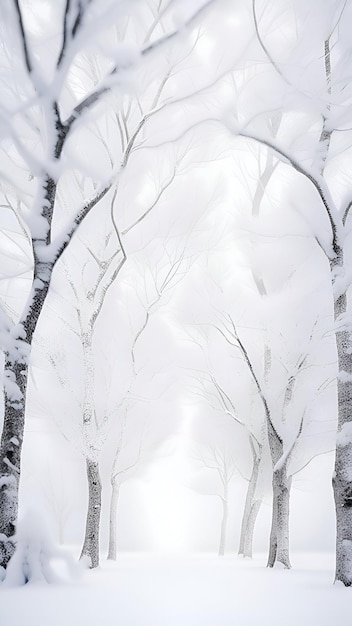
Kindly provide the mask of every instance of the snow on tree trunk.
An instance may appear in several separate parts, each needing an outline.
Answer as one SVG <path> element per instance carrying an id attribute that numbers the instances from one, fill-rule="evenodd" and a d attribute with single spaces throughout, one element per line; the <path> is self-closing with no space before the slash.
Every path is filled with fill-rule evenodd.
<path id="1" fill-rule="evenodd" d="M 281 466 L 273 471 L 272 482 L 273 495 L 272 518 L 268 562 L 267 567 L 274 567 L 275 563 L 280 563 L 287 569 L 291 568 L 289 553 L 289 515 L 290 491 L 292 479 L 287 476 L 287 459 Z M 273 466 L 274 468 L 283 455 L 283 443 L 269 422 L 268 426 L 269 442 Z"/>
<path id="2" fill-rule="evenodd" d="M 248 518 L 244 541 L 243 554 L 244 557 L 252 558 L 253 546 L 253 542 L 254 530 L 256 521 L 260 508 L 262 501 L 257 498 L 252 504 Z"/>
<path id="3" fill-rule="evenodd" d="M 81 557 L 85 556 L 89 557 L 90 565 L 91 569 L 99 566 L 99 541 L 101 506 L 101 483 L 99 471 L 98 452 L 94 444 L 94 437 L 96 436 L 95 423 L 95 404 L 94 400 L 95 382 L 95 370 L 91 328 L 88 331 L 82 334 L 82 341 L 85 383 L 83 406 L 83 429 L 86 452 L 86 464 L 88 484 L 88 505 L 86 523 L 86 532 Z"/>
<path id="4" fill-rule="evenodd" d="M 228 485 L 225 485 L 224 490 L 224 496 L 221 498 L 222 502 L 222 521 L 221 526 L 220 541 L 218 555 L 221 556 L 225 555 L 227 528 L 229 510 L 228 507 Z"/>
<path id="5" fill-rule="evenodd" d="M 20 474 L 20 466 L 24 429 L 29 358 L 30 349 L 34 333 L 48 293 L 53 269 L 57 259 L 43 260 L 43 253 L 51 242 L 51 228 L 57 188 L 55 180 L 48 174 L 44 174 L 39 181 L 33 207 L 35 212 L 42 222 L 42 234 L 32 239 L 32 247 L 34 266 L 31 292 L 19 322 L 9 333 L 12 344 L 11 349 L 5 352 L 5 363 L 4 374 L 5 392 L 4 421 L 0 447 L 0 566 L 5 568 L 15 549 L 13 538 L 16 527 L 18 508 L 18 490 Z M 47 155 L 54 160 L 59 160 L 68 132 L 61 123 L 57 106 L 53 105 L 47 109 L 48 117 L 46 121 L 55 138 L 51 153 Z"/>
<path id="6" fill-rule="evenodd" d="M 279 562 L 287 569 L 291 568 L 289 553 L 289 508 L 291 479 L 287 477 L 286 466 L 279 470 L 273 472 L 273 501 L 272 524 L 270 538 L 270 544 L 268 562 L 268 567 L 274 567 L 275 563 Z"/>
<path id="7" fill-rule="evenodd" d="M 98 462 L 86 458 L 86 467 L 88 482 L 89 494 L 85 536 L 84 543 L 81 554 L 81 558 L 85 556 L 89 558 L 89 564 L 91 568 L 99 567 L 99 535 L 100 527 L 101 505 L 101 491 L 102 489 Z"/>
<path id="8" fill-rule="evenodd" d="M 350 333 L 347 329 L 336 330 L 336 340 L 339 372 L 338 379 L 338 430 L 333 485 L 336 513 L 336 569 L 335 580 L 340 581 L 346 586 L 352 586 L 352 411 L 351 407 L 352 391 L 352 361 Z M 346 293 L 342 293 L 335 303 L 335 321 L 346 313 L 347 303 Z M 343 260 L 341 255 L 337 262 L 338 267 L 342 267 Z"/>
<path id="9" fill-rule="evenodd" d="M 119 497 L 120 485 L 116 481 L 112 481 L 112 489 L 110 505 L 109 530 L 109 538 L 108 559 L 112 560 L 116 560 L 117 556 L 117 510 Z"/>
<path id="10" fill-rule="evenodd" d="M 252 557 L 252 542 L 255 522 L 260 506 L 260 500 L 255 500 L 255 495 L 258 481 L 261 453 L 261 448 L 257 454 L 252 444 L 253 465 L 247 491 L 244 510 L 242 518 L 239 550 L 238 553 L 246 557 Z"/>
<path id="11" fill-rule="evenodd" d="M 21 455 L 24 430 L 27 384 L 30 348 L 34 332 L 48 292 L 51 272 L 52 268 L 45 267 L 47 277 L 49 272 L 49 279 L 43 282 L 43 265 L 37 262 L 34 269 L 34 286 L 30 298 L 30 302 L 25 319 L 14 328 L 11 351 L 5 352 L 4 379 L 4 421 L 0 447 L 0 567 L 6 567 L 15 549 L 14 534 L 15 536 L 18 510 L 18 494 L 21 465 Z"/>
<path id="12" fill-rule="evenodd" d="M 5 390 L 5 417 L 1 443 L 0 462 L 0 470 L 1 474 L 0 481 L 0 564 L 5 568 L 14 551 L 13 535 L 16 531 L 16 524 L 18 508 L 18 492 L 20 472 L 21 453 L 24 425 L 24 413 L 23 406 L 25 391 L 26 372 L 24 364 L 11 363 L 7 360 L 5 367 L 5 375 L 12 384 L 16 386 L 17 392 L 22 394 L 22 398 L 18 395 L 16 400 Z"/>

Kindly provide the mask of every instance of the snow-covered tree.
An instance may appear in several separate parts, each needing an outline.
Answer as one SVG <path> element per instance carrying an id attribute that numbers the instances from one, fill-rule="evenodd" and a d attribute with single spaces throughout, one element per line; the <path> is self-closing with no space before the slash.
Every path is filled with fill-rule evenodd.
<path id="1" fill-rule="evenodd" d="M 207 445 L 198 444 L 193 451 L 194 458 L 201 469 L 208 470 L 216 476 L 215 483 L 211 479 L 205 486 L 200 479 L 191 482 L 193 488 L 205 495 L 214 495 L 220 499 L 222 508 L 220 535 L 218 553 L 219 556 L 224 556 L 226 550 L 228 530 L 230 491 L 231 482 L 237 472 L 236 460 L 234 452 L 224 446 L 218 446 L 211 444 Z"/>
<path id="2" fill-rule="evenodd" d="M 322 401 L 318 392 L 331 370 L 326 364 L 326 345 L 323 338 L 326 325 L 315 321 L 310 330 L 304 313 L 296 320 L 287 317 L 286 289 L 280 303 L 280 292 L 263 297 L 253 282 L 251 264 L 246 271 L 246 278 L 242 280 L 242 290 L 233 296 L 236 283 L 229 270 L 234 264 L 224 254 L 219 267 L 215 254 L 209 258 L 202 277 L 207 287 L 198 291 L 203 305 L 201 314 L 189 333 L 193 345 L 199 347 L 203 362 L 193 373 L 197 380 L 196 392 L 211 409 L 233 421 L 247 438 L 247 447 L 251 457 L 250 470 L 240 457 L 237 462 L 241 474 L 249 478 L 241 532 L 240 552 L 250 556 L 254 525 L 266 487 L 271 464 L 273 504 L 272 526 L 268 564 L 271 568 L 277 561 L 290 568 L 289 549 L 289 505 L 292 476 L 297 470 L 296 457 L 301 448 L 306 461 L 330 447 L 331 441 L 327 442 L 325 437 L 324 414 L 321 421 L 310 419 L 323 409 L 313 408 L 314 403 L 318 407 Z M 303 296 L 297 288 L 291 295 L 292 301 L 302 302 Z M 309 444 L 314 434 L 316 442 Z M 235 323 L 235 314 L 240 320 Z"/>
<path id="3" fill-rule="evenodd" d="M 151 430 L 151 426 L 142 421 L 142 428 L 140 434 L 136 433 L 136 439 L 139 443 L 131 454 L 124 454 L 124 449 L 131 439 L 130 416 L 131 411 L 138 401 L 140 381 L 146 366 L 138 363 L 138 347 L 148 333 L 150 323 L 160 307 L 166 305 L 168 297 L 187 274 L 193 260 L 192 252 L 188 248 L 188 242 L 192 235 L 192 231 L 172 241 L 157 242 L 153 241 L 147 248 L 143 250 L 143 254 L 130 259 L 130 275 L 132 279 L 132 285 L 125 285 L 127 302 L 126 307 L 128 311 L 128 290 L 133 294 L 132 303 L 136 310 L 136 298 L 141 308 L 141 314 L 135 322 L 131 317 L 131 331 L 130 358 L 131 372 L 128 387 L 118 410 L 120 424 L 118 442 L 116 446 L 111 474 L 111 492 L 108 559 L 116 559 L 117 553 L 117 509 L 121 484 L 139 469 L 141 465 L 150 457 L 151 450 L 157 448 L 158 436 L 158 428 L 154 423 L 155 435 L 147 437 L 144 430 Z M 135 431 L 137 425 L 133 422 Z"/>
<path id="4" fill-rule="evenodd" d="M 348 250 L 349 220 L 351 206 L 350 177 L 347 163 L 350 156 L 351 116 L 350 100 L 351 96 L 348 58 L 350 54 L 348 27 L 352 9 L 348 3 L 331 2 L 322 13 L 317 5 L 304 6 L 299 2 L 288 3 L 275 9 L 273 3 L 252 1 L 253 23 L 258 45 L 259 64 L 251 67 L 251 75 L 247 93 L 243 89 L 243 103 L 256 88 L 262 90 L 262 62 L 266 68 L 266 80 L 272 84 L 267 90 L 268 99 L 263 108 L 258 100 L 247 112 L 242 107 L 232 129 L 237 135 L 260 143 L 273 153 L 280 162 L 274 173 L 276 185 L 281 185 L 283 203 L 294 204 L 296 211 L 302 215 L 311 244 L 312 257 L 325 256 L 325 274 L 330 269 L 331 297 L 333 301 L 338 362 L 338 430 L 335 471 L 333 481 L 336 506 L 337 532 L 336 579 L 349 587 L 352 583 L 351 489 L 351 382 L 352 366 L 347 294 L 351 279 L 351 263 Z M 276 138 L 267 132 L 267 120 L 278 110 L 282 110 L 282 120 Z M 276 38 L 268 24 L 276 22 L 285 37 Z"/>
<path id="5" fill-rule="evenodd" d="M 240 458 L 236 462 L 235 444 L 233 444 L 231 463 L 235 465 L 241 475 L 248 483 L 242 518 L 240 539 L 238 553 L 246 557 L 252 558 L 254 528 L 262 501 L 262 489 L 258 485 L 263 464 L 265 437 L 264 421 L 248 419 L 242 420 L 237 409 L 234 401 L 216 377 L 213 371 L 197 372 L 195 376 L 197 380 L 195 393 L 205 400 L 211 409 L 227 417 L 240 427 L 245 434 L 249 445 L 252 460 L 248 479 L 239 468 L 242 462 Z M 224 477 L 228 475 L 224 464 L 229 455 L 225 455 L 225 460 L 222 454 L 218 458 L 222 460 L 222 467 L 217 468 L 224 473 Z M 255 404 L 251 402 L 250 414 L 256 409 Z M 218 461 L 212 448 L 213 462 Z M 216 428 L 216 417 L 214 417 L 214 428 Z M 233 440 L 237 434 L 231 433 Z"/>
<path id="6" fill-rule="evenodd" d="M 1 314 L 1 343 L 5 356 L 5 408 L 0 457 L 0 565 L 6 566 L 14 550 L 14 537 L 18 507 L 18 487 L 23 436 L 30 346 L 46 299 L 55 266 L 70 243 L 79 226 L 98 204 L 114 190 L 124 168 L 124 162 L 111 166 L 106 155 L 102 156 L 98 167 L 95 138 L 85 132 L 91 118 L 103 114 L 100 104 L 114 92 L 118 99 L 131 88 L 127 84 L 132 71 L 149 58 L 155 59 L 157 50 L 175 39 L 179 31 L 169 20 L 167 26 L 160 27 L 160 17 L 173 3 L 164 8 L 157 2 L 146 30 L 132 44 L 128 24 L 145 24 L 145 8 L 142 3 L 67 0 L 53 4 L 46 3 L 46 11 L 42 12 L 41 3 L 6 2 L 1 5 L 1 61 L 3 68 L 1 80 L 1 138 L 3 161 L 2 179 L 10 197 L 7 207 L 13 210 L 4 226 L 7 231 L 15 230 L 24 252 L 20 255 L 27 283 L 13 316 L 10 303 L 3 308 Z M 190 8 L 183 23 L 191 29 L 204 9 L 213 3 L 209 2 Z M 85 179 L 83 202 L 72 196 L 72 185 L 77 169 Z M 116 111 L 116 102 L 109 101 L 106 112 Z M 95 69 L 93 82 L 86 72 L 92 65 Z M 68 214 L 65 209 L 66 201 L 69 206 Z M 140 21 L 139 7 L 143 14 Z"/>

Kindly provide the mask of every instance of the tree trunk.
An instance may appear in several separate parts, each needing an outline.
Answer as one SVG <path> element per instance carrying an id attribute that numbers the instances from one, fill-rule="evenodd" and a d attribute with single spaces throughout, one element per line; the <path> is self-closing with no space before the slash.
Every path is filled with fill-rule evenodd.
<path id="1" fill-rule="evenodd" d="M 291 478 L 287 478 L 286 464 L 281 470 L 276 470 L 273 474 L 273 497 L 272 524 L 270 538 L 269 556 L 267 566 L 273 568 L 276 562 L 280 563 L 287 569 L 291 568 L 289 553 L 289 506 L 291 482 Z"/>
<path id="2" fill-rule="evenodd" d="M 43 250 L 51 243 L 51 227 L 56 195 L 57 183 L 49 174 L 44 174 L 42 179 L 38 180 L 38 194 L 35 198 L 36 210 L 45 224 L 45 233 L 41 239 L 33 238 L 32 243 L 33 260 L 34 260 L 32 288 L 21 318 L 16 328 L 17 332 L 14 337 L 9 331 L 9 338 L 12 344 L 12 349 L 5 353 L 4 381 L 5 389 L 4 422 L 0 446 L 0 567 L 6 568 L 15 548 L 14 536 L 16 528 L 18 509 L 18 494 L 22 445 L 24 432 L 29 357 L 34 333 L 47 296 L 56 259 L 49 261 L 43 260 Z M 60 158 L 68 130 L 62 126 L 57 106 L 53 105 L 48 122 L 48 129 L 53 122 L 56 139 L 51 156 L 55 161 Z"/>
<path id="3" fill-rule="evenodd" d="M 221 527 L 220 539 L 218 555 L 222 557 L 225 553 L 226 543 L 227 530 L 228 518 L 228 486 L 229 485 L 225 484 L 224 489 L 224 494 L 221 499 L 222 501 L 223 511 Z"/>
<path id="4" fill-rule="evenodd" d="M 333 485 L 336 514 L 336 567 L 335 580 L 340 581 L 346 586 L 352 586 L 352 412 L 351 408 L 352 394 L 352 362 L 350 330 L 336 330 L 336 340 L 339 372 L 338 381 L 338 430 L 335 463 L 335 470 L 333 478 Z M 335 301 L 335 320 L 346 313 L 347 305 L 346 293 L 344 293 Z M 343 266 L 342 253 L 335 264 L 339 267 Z"/>
<path id="5" fill-rule="evenodd" d="M 252 558 L 253 548 L 253 542 L 254 530 L 257 517 L 261 506 L 262 500 L 257 499 L 253 501 L 248 518 L 246 528 L 244 539 L 244 544 L 242 553 L 244 557 Z"/>
<path id="6" fill-rule="evenodd" d="M 291 568 L 289 553 L 289 515 L 290 493 L 292 479 L 287 477 L 287 459 L 281 467 L 273 471 L 272 483 L 273 493 L 272 520 L 270 538 L 269 553 L 267 567 L 274 567 L 275 563 L 280 563 L 287 569 Z M 283 443 L 269 421 L 268 428 L 269 442 L 273 467 L 274 468 L 283 454 Z"/>
<path id="7" fill-rule="evenodd" d="M 112 560 L 116 560 L 117 556 L 117 510 L 118 502 L 119 498 L 120 486 L 116 481 L 112 481 L 112 489 L 110 505 L 109 533 L 109 538 L 108 559 Z"/>
<path id="8" fill-rule="evenodd" d="M 4 423 L 1 441 L 0 464 L 0 564 L 5 568 L 14 551 L 14 542 L 13 537 L 16 531 L 16 524 L 18 509 L 18 494 L 21 458 L 21 454 L 24 426 L 24 412 L 26 384 L 28 365 L 10 362 L 7 355 L 7 360 L 5 364 L 5 377 L 17 386 L 16 400 L 12 399 L 11 394 L 5 390 L 5 410 Z M 18 391 L 23 395 L 21 399 Z"/>
<path id="9" fill-rule="evenodd" d="M 6 568 L 15 548 L 14 535 L 16 531 L 18 508 L 18 494 L 21 465 L 21 455 L 24 431 L 27 385 L 30 349 L 34 333 L 47 295 L 52 269 L 48 264 L 37 263 L 34 272 L 34 279 L 40 279 L 40 287 L 33 287 L 30 298 L 30 304 L 26 312 L 26 317 L 23 322 L 17 325 L 17 335 L 12 337 L 13 349 L 5 354 L 4 377 L 4 421 L 0 447 L 0 566 Z M 45 283 L 39 278 L 44 265 L 50 279 Z"/>
<path id="10" fill-rule="evenodd" d="M 98 463 L 87 458 L 86 461 L 86 467 L 87 473 L 89 494 L 87 515 L 86 522 L 86 529 L 84 543 L 81 554 L 81 558 L 86 555 L 90 560 L 90 568 L 94 568 L 99 566 L 99 536 L 100 526 L 101 504 L 101 483 Z"/>
<path id="11" fill-rule="evenodd" d="M 260 501 L 255 499 L 261 456 L 262 446 L 257 453 L 252 442 L 251 445 L 253 459 L 253 463 L 251 475 L 248 485 L 244 510 L 242 519 L 240 541 L 238 554 L 248 557 L 252 557 L 252 540 L 256 518 L 260 507 Z M 252 510 L 257 501 L 259 504 L 255 506 L 256 512 Z"/>
<path id="12" fill-rule="evenodd" d="M 81 556 L 88 556 L 90 560 L 90 567 L 94 568 L 99 566 L 99 542 L 101 506 L 101 484 L 99 471 L 98 452 L 94 442 L 96 435 L 95 412 L 94 392 L 95 388 L 95 379 L 94 356 L 92 342 L 92 332 L 90 327 L 87 331 L 82 333 L 82 340 L 85 384 L 83 406 L 83 427 L 84 441 L 86 449 L 86 461 L 89 497 L 86 524 L 86 531 Z"/>

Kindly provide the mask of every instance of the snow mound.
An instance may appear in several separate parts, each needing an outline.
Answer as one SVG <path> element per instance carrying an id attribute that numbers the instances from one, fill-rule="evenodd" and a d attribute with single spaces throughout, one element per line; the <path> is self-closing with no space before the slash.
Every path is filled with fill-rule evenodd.
<path id="1" fill-rule="evenodd" d="M 8 564 L 5 575 L 3 571 L 1 578 L 3 579 L 2 585 L 11 587 L 23 585 L 29 583 L 56 583 L 63 582 L 68 579 L 77 578 L 82 569 L 73 559 L 71 555 L 61 548 L 57 546 L 52 537 L 48 526 L 45 522 L 45 518 L 33 512 L 27 512 L 19 522 L 17 533 L 14 538 L 16 543 L 16 549 Z M 58 569 L 65 572 L 64 578 L 57 574 L 58 562 L 62 566 Z"/>

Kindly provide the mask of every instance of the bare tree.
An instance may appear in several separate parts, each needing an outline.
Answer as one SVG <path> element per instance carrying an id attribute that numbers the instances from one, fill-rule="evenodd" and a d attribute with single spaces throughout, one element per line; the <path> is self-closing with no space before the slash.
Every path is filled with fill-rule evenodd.
<path id="1" fill-rule="evenodd" d="M 350 283 L 350 266 L 346 246 L 349 229 L 349 217 L 352 204 L 348 190 L 342 201 L 335 195 L 337 174 L 330 176 L 327 167 L 335 155 L 349 155 L 350 145 L 345 143 L 350 131 L 350 116 L 339 113 L 348 105 L 350 98 L 340 80 L 340 59 L 347 44 L 344 24 L 348 15 L 347 5 L 331 5 L 329 33 L 322 33 L 321 47 L 313 49 L 315 66 L 320 68 L 319 94 L 307 89 L 307 85 L 291 78 L 284 67 L 277 63 L 274 57 L 275 53 L 266 44 L 257 10 L 257 2 L 253 0 L 252 5 L 256 35 L 263 54 L 273 74 L 281 78 L 283 87 L 295 95 L 291 100 L 291 106 L 285 113 L 288 120 L 298 110 L 307 111 L 307 121 L 310 128 L 315 128 L 307 157 L 303 160 L 289 144 L 272 138 L 247 124 L 245 128 L 238 129 L 238 135 L 258 142 L 272 151 L 284 163 L 276 171 L 276 175 L 287 165 L 305 181 L 308 194 L 310 186 L 320 203 L 320 214 L 329 229 L 329 236 L 327 240 L 320 235 L 317 227 L 313 235 L 314 241 L 325 256 L 330 268 L 331 293 L 333 293 L 336 343 L 338 359 L 338 434 L 333 482 L 336 510 L 337 529 L 336 542 L 336 579 L 346 586 L 352 586 L 351 562 L 352 558 L 352 509 L 350 505 L 352 488 L 351 478 L 351 428 L 352 366 L 350 334 L 347 306 L 347 293 Z M 300 38 L 300 29 L 294 31 L 296 40 L 292 42 L 291 56 L 294 63 L 294 55 L 308 45 L 306 40 Z M 307 97 L 318 100 L 317 114 L 310 118 L 311 111 L 306 108 Z M 294 24 L 303 25 L 302 19 Z M 294 6 L 298 15 L 300 7 Z"/>
<path id="2" fill-rule="evenodd" d="M 110 478 L 111 487 L 111 491 L 109 515 L 109 537 L 108 554 L 107 558 L 110 560 L 116 560 L 117 556 L 117 548 L 118 526 L 117 522 L 118 516 L 118 509 L 121 485 L 127 480 L 139 469 L 141 464 L 145 457 L 143 457 L 143 446 L 148 447 L 143 437 L 144 431 L 143 427 L 138 448 L 135 455 L 131 460 L 124 463 L 121 460 L 121 453 L 126 445 L 126 425 L 128 417 L 128 405 L 125 405 L 123 417 L 120 432 L 119 442 L 115 452 L 115 456 Z"/>
<path id="3" fill-rule="evenodd" d="M 185 245 L 173 253 L 166 254 L 166 268 L 161 266 L 151 269 L 144 263 L 136 272 L 149 272 L 155 296 L 147 305 L 145 319 L 134 337 L 131 349 L 132 379 L 126 396 L 111 411 L 106 408 L 100 416 L 96 407 L 96 360 L 94 347 L 95 329 L 103 308 L 106 297 L 127 260 L 122 241 L 113 218 L 113 210 L 116 199 L 116 193 L 112 199 L 110 212 L 114 228 L 106 226 L 101 249 L 97 253 L 90 244 L 82 244 L 88 253 L 88 259 L 82 270 L 81 280 L 73 280 L 73 273 L 63 264 L 63 270 L 71 289 L 77 321 L 78 331 L 70 324 L 70 329 L 76 334 L 82 347 L 83 357 L 84 388 L 81 406 L 82 416 L 82 448 L 85 459 L 88 483 L 88 501 L 85 537 L 81 557 L 88 556 L 91 568 L 99 566 L 99 546 L 101 499 L 102 485 L 99 466 L 101 453 L 108 433 L 109 425 L 122 412 L 119 442 L 115 455 L 114 465 L 111 476 L 112 494 L 110 528 L 116 528 L 116 512 L 120 485 L 130 474 L 141 458 L 141 446 L 136 460 L 125 467 L 119 467 L 119 459 L 124 440 L 133 384 L 137 375 L 135 363 L 135 350 L 137 342 L 147 327 L 150 316 L 165 292 L 170 291 L 185 274 L 190 261 L 185 254 Z M 67 376 L 60 369 L 62 355 L 57 358 L 52 353 L 49 358 L 57 373 L 61 386 L 67 388 L 68 384 Z M 122 258 L 112 246 L 113 233 L 115 235 L 123 254 Z M 155 207 L 163 192 L 169 186 L 170 181 L 161 189 L 151 206 Z M 115 531 L 111 530 L 110 544 L 116 546 Z M 144 285 L 149 281 L 144 275 Z M 109 558 L 117 558 L 112 556 L 109 548 Z M 171 178 L 175 179 L 176 171 Z M 166 242 L 163 247 L 166 253 Z M 162 278 L 158 280 L 159 272 Z"/>
<path id="4" fill-rule="evenodd" d="M 228 416 L 243 429 L 247 436 L 252 458 L 252 464 L 249 478 L 245 477 L 242 472 L 238 470 L 242 477 L 244 477 L 248 484 L 242 518 L 240 540 L 238 554 L 251 558 L 253 550 L 253 538 L 255 525 L 262 501 L 258 488 L 258 479 L 260 474 L 263 457 L 263 449 L 265 438 L 265 434 L 263 428 L 259 427 L 260 435 L 259 437 L 247 422 L 240 419 L 234 403 L 230 395 L 220 383 L 212 371 L 205 372 L 207 373 L 197 372 L 196 375 L 198 388 L 196 393 L 201 395 L 212 408 Z M 233 455 L 231 463 L 235 463 L 235 455 Z"/>
<path id="5" fill-rule="evenodd" d="M 165 304 L 168 297 L 187 274 L 195 256 L 187 248 L 192 231 L 177 244 L 164 242 L 160 249 L 159 260 L 148 263 L 144 258 L 148 251 L 143 252 L 144 260 L 142 264 L 137 262 L 133 275 L 141 279 L 142 289 L 140 288 L 139 300 L 142 307 L 142 316 L 137 327 L 133 330 L 130 351 L 131 375 L 128 388 L 119 408 L 120 416 L 120 433 L 114 456 L 114 460 L 111 475 L 111 492 L 108 558 L 114 560 L 117 555 L 117 509 L 121 484 L 132 475 L 148 457 L 148 444 L 143 433 L 143 427 L 138 449 L 132 459 L 123 460 L 122 452 L 128 441 L 127 427 L 131 410 L 138 400 L 136 389 L 140 375 L 144 369 L 143 365 L 138 365 L 138 346 L 147 333 L 152 317 L 157 312 L 159 307 Z M 139 293 L 137 284 L 133 293 Z"/>
<path id="6" fill-rule="evenodd" d="M 104 303 L 106 295 L 113 284 L 124 263 L 126 256 L 119 260 L 117 251 L 110 256 L 105 254 L 100 257 L 88 246 L 88 252 L 95 265 L 94 279 L 88 290 L 77 287 L 69 275 L 67 276 L 76 300 L 75 306 L 78 320 L 78 331 L 83 353 L 84 387 L 82 410 L 83 447 L 85 455 L 88 484 L 88 502 L 85 537 L 81 557 L 88 556 L 92 568 L 99 566 L 99 536 L 102 486 L 99 468 L 99 458 L 106 434 L 107 412 L 99 421 L 95 404 L 95 361 L 93 344 L 95 327 Z M 104 243 L 105 253 L 111 237 L 108 233 Z M 91 269 L 90 274 L 94 274 Z"/>
<path id="7" fill-rule="evenodd" d="M 303 431 L 305 410 L 301 416 L 297 426 L 291 425 L 291 432 L 288 442 L 280 432 L 279 426 L 286 418 L 286 413 L 291 402 L 299 374 L 303 371 L 308 359 L 308 352 L 301 355 L 289 376 L 283 395 L 283 401 L 280 413 L 281 418 L 277 426 L 277 412 L 267 398 L 268 388 L 265 384 L 265 379 L 268 375 L 266 363 L 263 380 L 260 379 L 253 361 L 246 346 L 240 337 L 232 317 L 228 314 L 223 316 L 221 324 L 217 325 L 216 329 L 228 344 L 239 350 L 257 390 L 258 396 L 261 401 L 264 413 L 272 465 L 272 481 L 273 505 L 268 564 L 272 568 L 276 562 L 282 563 L 286 569 L 291 567 L 289 553 L 289 508 L 292 477 L 288 471 L 288 465 L 300 439 Z M 252 510 L 252 515 L 256 512 Z"/>
<path id="8" fill-rule="evenodd" d="M 220 556 L 224 556 L 226 550 L 227 534 L 228 529 L 230 484 L 237 472 L 234 454 L 228 450 L 220 446 L 215 446 L 211 445 L 198 445 L 193 455 L 202 468 L 214 471 L 219 479 L 219 490 L 212 493 L 205 489 L 200 492 L 210 495 L 214 495 L 220 498 L 222 505 L 222 511 L 220 535 L 218 554 Z"/>
<path id="9" fill-rule="evenodd" d="M 94 30 L 93 41 L 98 41 L 108 26 L 120 18 L 120 3 L 116 14 L 111 4 L 93 1 L 68 0 L 52 8 L 48 18 L 59 36 L 59 44 L 50 50 L 51 59 L 48 65 L 47 46 L 44 54 L 38 52 L 45 30 L 33 32 L 27 17 L 27 7 L 17 2 L 2 8 L 1 54 L 7 68 L 15 68 L 16 72 L 8 72 L 5 78 L 5 98 L 11 93 L 11 111 L 6 101 L 1 104 L 1 115 L 7 123 L 7 137 L 12 149 L 6 149 L 8 172 L 3 175 L 11 185 L 16 175 L 16 167 L 26 172 L 32 182 L 31 189 L 19 189 L 26 202 L 25 209 L 20 217 L 29 238 L 32 259 L 29 297 L 15 325 L 4 310 L 1 315 L 2 327 L 2 343 L 5 355 L 5 415 L 1 442 L 0 485 L 0 564 L 5 568 L 14 550 L 14 537 L 18 507 L 18 487 L 24 426 L 29 352 L 33 338 L 48 292 L 54 268 L 71 241 L 78 227 L 111 190 L 120 171 L 111 171 L 102 183 L 93 180 L 81 206 L 75 206 L 62 230 L 56 228 L 64 216 L 58 191 L 65 183 L 65 168 L 63 161 L 68 144 L 80 129 L 80 123 L 117 84 L 121 88 L 127 71 L 139 62 L 135 54 L 127 59 L 122 50 L 109 59 L 102 62 L 103 76 L 96 81 L 91 89 L 81 82 L 78 96 L 73 84 L 75 73 L 79 72 Z M 141 60 L 153 56 L 157 50 L 177 36 L 178 30 L 169 32 L 150 43 L 139 47 Z M 208 1 L 190 17 L 188 24 L 190 28 L 212 1 Z"/>

